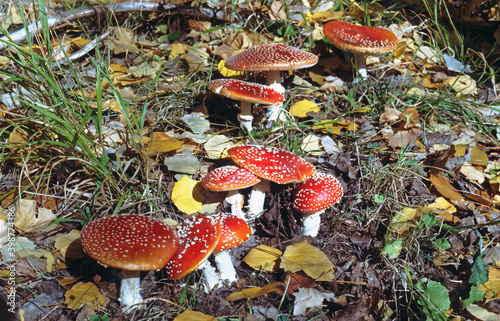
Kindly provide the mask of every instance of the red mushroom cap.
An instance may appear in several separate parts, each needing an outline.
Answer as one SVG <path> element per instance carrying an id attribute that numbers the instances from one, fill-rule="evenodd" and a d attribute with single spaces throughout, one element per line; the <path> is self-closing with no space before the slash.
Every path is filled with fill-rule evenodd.
<path id="1" fill-rule="evenodd" d="M 179 246 L 179 240 L 175 231 L 172 227 L 165 223 L 153 218 L 141 215 L 127 214 L 129 215 L 119 215 L 98 219 L 85 225 L 81 233 L 81 241 L 84 251 L 93 259 L 104 265 L 125 270 L 135 271 L 150 270 L 157 270 L 163 268 L 174 254 Z"/>
<path id="2" fill-rule="evenodd" d="M 217 221 L 202 215 L 200 215 L 191 219 L 185 220 L 182 225 L 178 228 L 178 232 L 180 240 L 180 244 L 172 259 L 167 263 L 166 268 L 167 274 L 169 279 L 175 280 L 179 279 L 193 271 L 210 256 L 217 244 L 221 234 L 221 225 Z"/>
<path id="3" fill-rule="evenodd" d="M 220 213 L 210 217 L 217 221 L 221 223 L 221 236 L 213 252 L 217 252 L 229 249 L 230 248 L 235 247 L 244 243 L 249 239 L 252 233 L 250 228 L 246 221 L 233 215 Z"/>
<path id="4" fill-rule="evenodd" d="M 207 88 L 211 91 L 229 98 L 241 101 L 248 101 L 252 103 L 259 103 L 276 104 L 280 103 L 285 99 L 281 93 L 270 87 L 265 85 L 234 79 L 223 79 L 212 80 L 207 84 Z"/>
<path id="5" fill-rule="evenodd" d="M 360 26 L 341 21 L 330 21 L 324 25 L 324 34 L 335 46 L 342 50 L 355 53 L 370 54 L 376 54 L 395 50 L 398 44 L 398 38 L 394 33 L 386 29 L 380 27 L 366 26 Z"/>
<path id="6" fill-rule="evenodd" d="M 313 54 L 282 43 L 274 43 L 272 44 L 268 44 L 255 46 L 248 49 L 229 58 L 225 63 L 226 68 L 239 71 L 267 71 L 276 70 L 280 71 L 285 70 L 292 70 L 311 67 L 315 65 L 318 61 L 318 57 Z"/>
<path id="7" fill-rule="evenodd" d="M 243 168 L 235 166 L 224 166 L 216 169 L 207 174 L 203 179 L 201 183 L 203 187 L 209 190 L 214 191 L 227 191 L 240 189 L 252 186 L 256 184 L 262 180 L 257 176 L 251 172 Z"/>
<path id="8" fill-rule="evenodd" d="M 302 158 L 292 153 L 272 147 L 267 147 L 246 145 L 244 146 L 236 146 L 229 149 L 228 153 L 232 159 L 236 163 L 260 177 L 274 182 L 280 184 L 296 183 L 304 181 L 309 177 L 316 173 L 316 168 L 312 165 Z"/>
<path id="9" fill-rule="evenodd" d="M 293 206 L 296 211 L 305 214 L 312 214 L 323 210 L 331 206 L 340 200 L 343 195 L 343 190 L 341 185 L 335 177 L 327 174 L 317 173 L 296 188 L 295 193 Z"/>

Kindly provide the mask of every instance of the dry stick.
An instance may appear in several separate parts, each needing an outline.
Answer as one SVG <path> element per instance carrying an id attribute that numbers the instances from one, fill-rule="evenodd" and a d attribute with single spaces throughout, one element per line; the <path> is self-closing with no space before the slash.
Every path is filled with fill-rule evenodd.
<path id="1" fill-rule="evenodd" d="M 197 17 L 206 20 L 212 19 L 223 20 L 231 20 L 233 15 L 229 12 L 214 10 L 207 8 L 199 8 L 166 4 L 162 5 L 157 3 L 149 2 L 121 2 L 123 3 L 77 8 L 72 11 L 68 11 L 47 17 L 47 24 L 49 28 L 58 28 L 77 19 L 85 18 L 101 14 L 107 11 L 112 14 L 137 11 L 142 12 L 163 12 L 174 11 L 187 16 Z M 25 41 L 28 37 L 32 38 L 34 34 L 40 31 L 42 27 L 42 23 L 39 19 L 38 21 L 30 24 L 26 27 L 6 36 L 0 38 L 0 50 L 5 49 L 8 45 L 8 41 L 17 42 Z M 27 28 L 28 34 L 26 32 Z"/>

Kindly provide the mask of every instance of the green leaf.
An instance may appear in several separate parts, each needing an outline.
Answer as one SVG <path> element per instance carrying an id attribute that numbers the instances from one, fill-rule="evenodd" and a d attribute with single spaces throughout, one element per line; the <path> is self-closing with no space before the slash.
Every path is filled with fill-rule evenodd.
<path id="1" fill-rule="evenodd" d="M 440 283 L 435 281 L 429 280 L 427 283 L 425 291 L 420 299 L 417 300 L 418 304 L 421 306 L 422 310 L 427 316 L 427 320 L 440 321 L 444 321 L 448 319 L 444 313 L 450 309 L 450 301 L 448 292 L 446 288 Z"/>
<path id="2" fill-rule="evenodd" d="M 435 215 L 431 214 L 424 214 L 421 219 L 424 224 L 427 228 L 429 228 L 433 226 L 437 223 L 437 219 L 436 219 Z"/>
<path id="3" fill-rule="evenodd" d="M 450 248 L 451 246 L 450 242 L 447 240 L 443 238 L 440 238 L 435 241 L 435 247 L 439 249 L 446 250 Z"/>
<path id="4" fill-rule="evenodd" d="M 483 259 L 484 254 L 479 254 L 476 258 L 476 259 L 471 269 L 471 275 L 469 279 L 470 284 L 478 286 L 488 281 L 488 268 Z"/>
<path id="5" fill-rule="evenodd" d="M 380 204 L 383 203 L 385 198 L 383 194 L 375 194 L 374 197 L 374 201 L 376 204 Z"/>
<path id="6" fill-rule="evenodd" d="M 401 240 L 397 240 L 387 244 L 386 245 L 381 253 L 382 254 L 388 255 L 388 258 L 391 259 L 397 258 L 401 252 L 402 248 L 402 242 Z"/>
<path id="7" fill-rule="evenodd" d="M 478 289 L 479 286 L 475 285 L 476 286 L 472 286 L 469 293 L 469 298 L 463 301 L 464 305 L 465 306 L 469 306 L 469 305 L 483 300 L 485 293 L 479 290 Z"/>

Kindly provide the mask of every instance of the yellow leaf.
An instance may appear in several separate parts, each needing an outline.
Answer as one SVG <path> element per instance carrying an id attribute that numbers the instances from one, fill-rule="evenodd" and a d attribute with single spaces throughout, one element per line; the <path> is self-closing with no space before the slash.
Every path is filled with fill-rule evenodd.
<path id="1" fill-rule="evenodd" d="M 114 73 L 117 73 L 124 74 L 128 72 L 128 67 L 123 65 L 117 64 L 110 64 L 108 69 Z"/>
<path id="2" fill-rule="evenodd" d="M 251 299 L 261 295 L 264 295 L 275 291 L 279 289 L 282 284 L 280 282 L 276 282 L 276 283 L 269 284 L 263 287 L 256 287 L 244 289 L 241 291 L 232 293 L 226 297 L 226 300 L 231 302 L 240 300 L 245 299 Z"/>
<path id="3" fill-rule="evenodd" d="M 22 144 L 26 142 L 26 134 L 22 132 L 17 129 L 14 129 L 9 136 L 9 143 L 14 144 Z"/>
<path id="4" fill-rule="evenodd" d="M 188 45 L 177 42 L 174 42 L 171 46 L 171 51 L 169 55 L 169 60 L 171 60 L 179 56 L 183 57 L 187 51 L 187 50 L 189 47 Z"/>
<path id="5" fill-rule="evenodd" d="M 441 195 L 452 200 L 458 201 L 462 199 L 463 198 L 461 194 L 455 189 L 447 179 L 440 174 L 437 175 L 431 174 L 429 178 L 429 179 L 434 186 Z"/>
<path id="6" fill-rule="evenodd" d="M 366 107 L 361 107 L 352 111 L 348 112 L 349 113 L 367 113 L 371 111 L 371 109 L 372 108 L 364 106 Z"/>
<path id="7" fill-rule="evenodd" d="M 153 156 L 162 153 L 166 153 L 177 150 L 182 146 L 182 142 L 176 138 L 172 138 L 163 132 L 153 132 L 151 138 L 152 138 L 148 145 L 145 147 L 145 151 L 151 156 Z"/>
<path id="8" fill-rule="evenodd" d="M 327 133 L 340 134 L 340 133 L 342 129 L 346 129 L 348 127 L 348 123 L 344 121 L 339 121 L 323 120 L 313 126 L 314 131 L 315 130 L 319 130 L 324 133 Z"/>
<path id="9" fill-rule="evenodd" d="M 77 282 L 80 278 L 74 277 L 64 277 L 59 279 L 58 280 L 59 284 L 60 284 L 64 287 L 70 284 Z"/>
<path id="10" fill-rule="evenodd" d="M 62 234 L 56 237 L 54 244 L 55 249 L 60 251 L 61 255 L 66 258 L 70 258 L 74 260 L 81 259 L 87 256 L 83 251 L 80 239 L 80 231 L 76 230 L 73 230 L 66 234 Z"/>
<path id="11" fill-rule="evenodd" d="M 205 314 L 201 312 L 189 310 L 185 310 L 185 311 L 176 316 L 173 320 L 174 321 L 215 321 L 218 319 L 206 314 Z"/>
<path id="12" fill-rule="evenodd" d="M 242 71 L 234 71 L 229 69 L 225 67 L 225 60 L 221 60 L 218 64 L 218 69 L 222 76 L 223 75 L 225 77 L 231 77 L 243 75 L 245 73 Z"/>
<path id="13" fill-rule="evenodd" d="M 80 308 L 81 306 L 86 305 L 90 306 L 92 309 L 97 310 L 106 307 L 109 300 L 99 290 L 96 285 L 90 282 L 85 283 L 79 283 L 75 285 L 69 290 L 65 294 L 65 303 L 69 309 L 76 310 Z"/>
<path id="14" fill-rule="evenodd" d="M 491 299 L 492 298 L 499 298 L 500 296 L 500 269 L 498 269 L 493 266 L 489 266 L 489 272 L 488 281 L 482 285 L 479 286 L 478 290 L 484 292 L 485 294 L 485 298 Z"/>
<path id="15" fill-rule="evenodd" d="M 443 82 L 445 83 L 451 86 L 451 87 L 456 93 L 457 97 L 471 95 L 477 95 L 478 91 L 476 81 L 471 78 L 470 76 L 466 75 L 462 75 L 448 78 Z"/>
<path id="16" fill-rule="evenodd" d="M 181 180 L 175 183 L 172 192 L 172 200 L 175 206 L 182 212 L 188 214 L 193 214 L 201 211 L 202 207 L 203 197 L 203 188 L 199 181 L 192 180 L 187 176 L 183 176 Z"/>
<path id="17" fill-rule="evenodd" d="M 466 149 L 467 145 L 463 144 L 454 144 L 455 151 L 454 156 L 456 157 L 460 157 L 465 155 L 466 151 Z"/>
<path id="18" fill-rule="evenodd" d="M 306 99 L 303 100 L 296 103 L 290 108 L 290 112 L 293 116 L 301 118 L 308 117 L 307 113 L 312 112 L 319 112 L 320 110 L 318 106 L 312 101 L 310 101 Z"/>
<path id="19" fill-rule="evenodd" d="M 38 208 L 35 200 L 24 199 L 20 199 L 17 204 L 15 212 L 15 223 L 16 227 L 26 232 L 38 232 L 42 231 L 48 227 L 58 217 L 49 210 L 44 208 Z M 55 228 L 57 225 L 54 224 L 50 227 Z"/>
<path id="20" fill-rule="evenodd" d="M 471 156 L 470 163 L 474 165 L 485 166 L 487 166 L 489 161 L 486 152 L 485 152 L 474 146 L 471 146 Z"/>
<path id="21" fill-rule="evenodd" d="M 452 204 L 447 201 L 444 197 L 438 197 L 433 203 L 428 205 L 427 208 L 431 209 L 433 213 L 439 216 L 448 221 L 455 222 L 461 222 L 461 220 L 457 217 L 452 214 L 457 212 L 457 211 L 456 207 Z"/>
<path id="22" fill-rule="evenodd" d="M 280 267 L 284 269 L 285 271 L 290 272 L 304 271 L 309 276 L 318 281 L 330 281 L 334 279 L 334 274 L 335 266 L 321 250 L 311 245 L 305 240 L 301 242 L 287 247 L 281 259 Z"/>
<path id="23" fill-rule="evenodd" d="M 249 253 L 241 260 L 251 267 L 256 270 L 263 271 L 272 271 L 278 269 L 278 263 L 282 252 L 274 248 L 264 245 L 258 245 L 257 247 L 250 249 Z"/>

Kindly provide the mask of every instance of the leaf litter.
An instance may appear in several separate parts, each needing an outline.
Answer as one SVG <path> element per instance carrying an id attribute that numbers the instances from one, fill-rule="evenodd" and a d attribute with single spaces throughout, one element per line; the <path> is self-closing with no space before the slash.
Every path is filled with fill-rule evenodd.
<path id="1" fill-rule="evenodd" d="M 299 216 L 291 210 L 291 187 L 273 185 L 266 201 L 266 211 L 255 225 L 257 245 L 249 245 L 237 254 L 239 281 L 235 284 L 199 298 L 193 306 L 182 303 L 186 296 L 197 294 L 193 283 L 183 290 L 163 278 L 160 272 L 148 275 L 146 296 L 183 304 L 183 312 L 175 316 L 175 320 L 213 320 L 214 316 L 245 315 L 249 306 L 275 317 L 282 306 L 294 307 L 284 311 L 291 315 L 319 316 L 318 319 L 352 320 L 367 317 L 386 320 L 411 316 L 442 318 L 467 312 L 481 320 L 489 320 L 499 315 L 488 304 L 498 298 L 499 282 L 497 246 L 500 167 L 498 161 L 499 148 L 494 140 L 469 128 L 458 118 L 452 126 L 443 119 L 454 115 L 424 108 L 387 103 L 382 106 L 373 106 L 349 95 L 350 62 L 332 50 L 322 53 L 319 64 L 310 71 L 295 74 L 290 83 L 300 88 L 290 102 L 290 112 L 301 129 L 288 134 L 299 136 L 295 144 L 321 171 L 336 174 L 347 189 L 349 197 L 326 213 L 318 241 L 297 237 Z M 237 115 L 229 109 L 231 102 L 212 99 L 203 93 L 203 80 L 196 80 L 189 84 L 197 97 L 189 101 L 192 105 L 166 99 L 163 108 L 144 106 L 154 116 L 141 133 L 142 149 L 131 152 L 124 131 L 128 115 L 123 104 L 109 95 L 103 108 L 121 114 L 121 126 L 108 121 L 105 144 L 121 150 L 115 154 L 129 162 L 133 153 L 149 157 L 148 164 L 156 168 L 166 196 L 157 204 L 178 222 L 186 215 L 224 209 L 223 200 L 205 193 L 198 183 L 209 167 L 226 163 L 226 149 L 236 143 L 244 143 L 240 133 L 230 132 Z M 78 246 L 80 224 L 62 218 L 88 219 L 65 202 L 53 209 L 42 208 L 41 201 L 21 198 L 16 205 L 16 228 L 21 234 L 14 239 L 20 282 L 37 280 L 34 289 L 43 295 L 61 284 L 64 289 L 54 292 L 55 304 L 62 304 L 80 316 L 111 311 L 122 319 L 116 300 L 115 278 L 110 271 L 89 260 Z M 164 97 L 166 92 L 186 93 L 188 75 L 216 72 L 225 77 L 242 77 L 220 65 L 235 51 L 261 43 L 260 35 L 250 30 L 212 29 L 215 23 L 190 19 L 187 13 L 185 29 L 173 20 L 158 35 L 158 43 L 140 33 L 145 30 L 119 26 L 104 44 L 114 55 L 109 66 L 110 78 L 102 81 L 102 88 L 117 87 L 124 97 L 138 99 L 142 94 L 130 89 L 144 84 L 161 74 L 157 83 L 159 90 L 146 97 Z M 423 74 L 408 93 L 420 100 L 437 94 L 433 90 L 448 90 L 458 97 L 470 100 L 476 99 L 483 88 L 473 76 L 469 66 L 423 42 L 423 26 L 406 23 L 388 26 L 400 36 L 400 45 L 387 65 L 402 75 L 390 74 L 395 83 L 407 83 L 406 73 Z M 304 20 L 312 26 L 311 37 L 317 42 L 323 42 L 321 27 L 327 21 L 342 19 L 346 13 L 359 18 L 368 13 L 355 2 L 346 12 L 331 10 L 332 3 L 322 3 L 314 9 L 305 1 L 292 7 L 299 14 L 290 16 L 293 28 L 303 28 Z M 262 12 L 278 22 L 289 20 L 282 1 L 275 1 Z M 30 139 L 22 130 L 16 129 L 7 137 L 13 154 Z M 40 317 L 51 314 L 47 307 L 30 298 L 21 309 L 27 316 L 35 317 L 33 306 L 43 307 Z M 16 185 L 1 185 L 2 206 L 11 205 Z M 70 44 L 54 44 L 56 61 L 70 52 Z M 77 94 L 87 99 L 96 98 L 95 82 L 89 81 L 86 94 Z M 79 38 L 70 39 L 76 51 L 91 43 L 89 39 Z M 123 211 L 151 212 L 147 207 L 129 205 L 126 200 Z M 95 204 L 101 209 L 114 204 L 101 194 Z M 485 114 L 484 122 L 499 126 L 498 114 Z M 20 23 L 19 13 L 12 6 L 10 23 Z M 238 3 L 239 10 L 256 10 L 256 4 Z M 7 233 L 7 215 L 2 212 L 0 231 Z M 283 41 L 286 36 L 281 27 L 274 41 Z M 382 64 L 381 58 L 367 60 L 375 68 Z M 407 294 L 396 306 L 394 301 L 398 292 Z M 60 310 L 50 316 L 56 318 L 71 315 Z M 210 1 L 206 5 L 220 9 L 222 2 Z M 29 298 L 28 291 L 19 290 L 22 298 Z M 409 292 L 407 284 L 414 284 L 416 293 Z M 133 172 L 137 168 L 130 162 L 125 166 Z M 179 0 L 179 12 L 188 12 Z M 376 109 L 385 111 L 372 120 Z M 176 110 L 166 117 L 162 110 Z M 148 192 L 142 190 L 137 192 L 148 198 Z M 1 256 L 8 257 L 4 245 Z M 72 177 L 67 170 L 61 177 Z M 455 229 L 467 231 L 455 235 Z M 169 302 L 161 307 L 172 308 Z"/>

